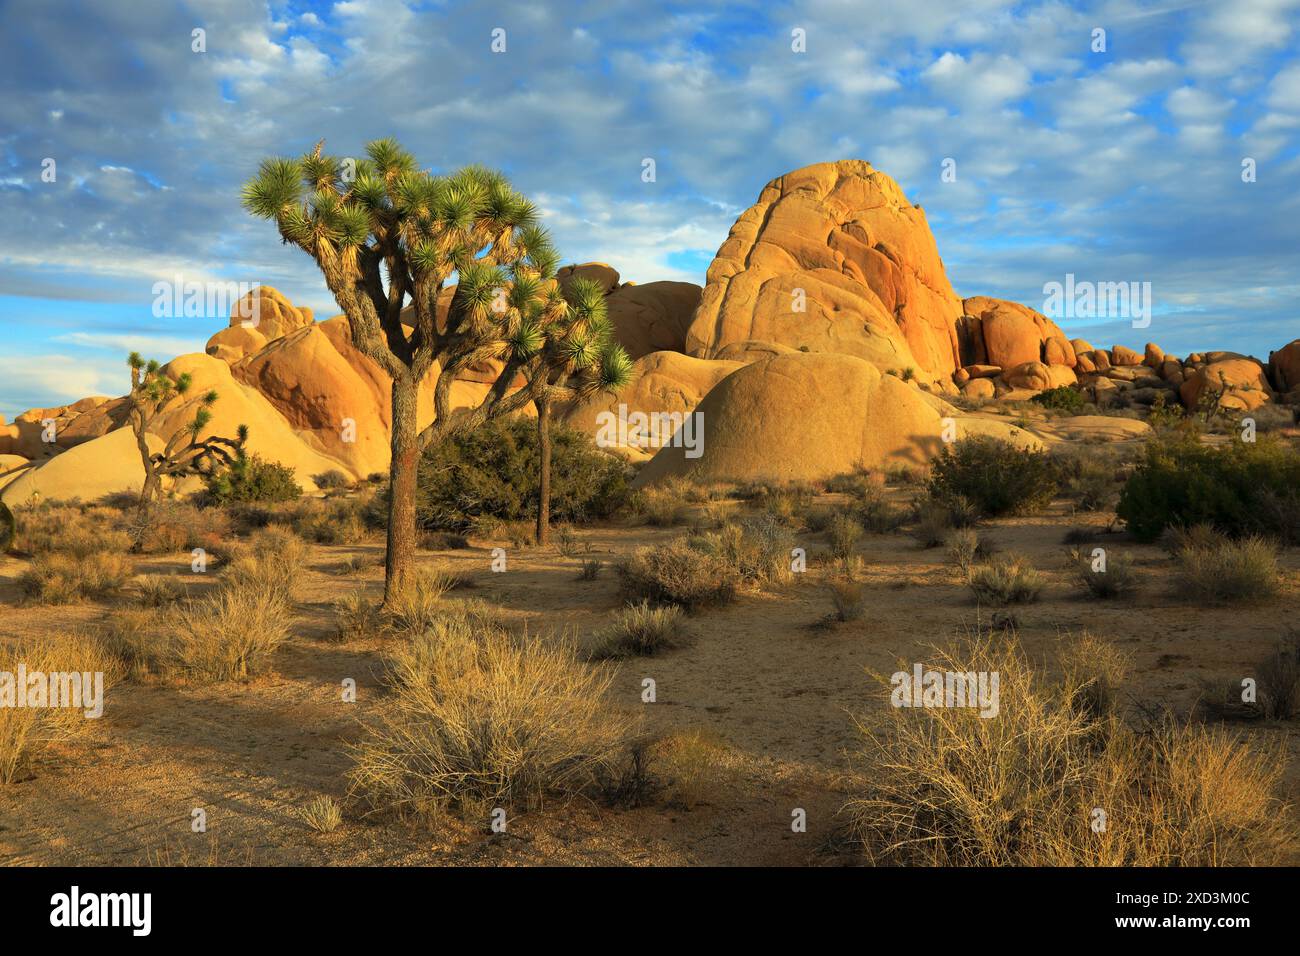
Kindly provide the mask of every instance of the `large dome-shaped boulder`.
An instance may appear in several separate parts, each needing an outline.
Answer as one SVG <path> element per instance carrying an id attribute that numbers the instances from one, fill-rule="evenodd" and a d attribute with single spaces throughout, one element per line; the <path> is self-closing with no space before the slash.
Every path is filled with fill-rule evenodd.
<path id="1" fill-rule="evenodd" d="M 685 339 L 688 353 L 711 359 L 728 344 L 749 340 L 770 341 L 798 348 L 857 356 L 885 369 L 913 368 L 930 376 L 949 376 L 959 365 L 956 324 L 963 310 L 950 285 L 923 211 L 909 202 L 895 181 L 860 159 L 806 166 L 769 182 L 755 204 L 739 217 L 709 268 L 703 298 Z"/>
<path id="2" fill-rule="evenodd" d="M 831 353 L 793 353 L 750 364 L 721 379 L 697 407 L 697 458 L 683 445 L 662 448 L 636 478 L 639 485 L 683 475 L 699 481 L 788 480 L 820 480 L 861 467 L 876 468 L 899 464 L 922 466 L 941 450 L 948 417 L 954 421 L 953 438 L 981 432 L 1014 439 L 1023 434 L 1011 425 L 960 416 L 950 406 L 857 357 Z"/>
<path id="3" fill-rule="evenodd" d="M 0 491 L 0 500 L 11 507 L 39 500 L 76 500 L 91 501 L 108 494 L 123 491 L 138 492 L 143 484 L 144 472 L 134 434 L 130 428 L 121 428 L 65 451 L 48 460 L 22 471 Z M 160 451 L 164 444 L 162 439 L 149 435 L 148 440 L 151 451 Z"/>

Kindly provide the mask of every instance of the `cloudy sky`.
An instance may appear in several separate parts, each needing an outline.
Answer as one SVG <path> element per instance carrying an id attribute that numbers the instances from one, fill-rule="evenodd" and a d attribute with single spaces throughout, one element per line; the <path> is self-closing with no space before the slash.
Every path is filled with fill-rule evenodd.
<path id="1" fill-rule="evenodd" d="M 133 348 L 161 358 L 200 348 L 223 319 L 154 317 L 155 282 L 222 280 L 271 284 L 324 317 L 338 312 L 309 260 L 239 208 L 238 189 L 265 155 L 302 153 L 323 136 L 331 153 L 356 156 L 369 139 L 395 134 L 431 169 L 475 162 L 498 166 L 539 203 L 566 261 L 604 260 L 637 282 L 669 278 L 699 282 L 735 218 L 776 175 L 809 163 L 857 156 L 891 174 L 926 211 L 959 295 L 991 294 L 1043 307 L 1044 284 L 1065 279 L 1150 282 L 1155 306 L 1150 329 L 1084 319 L 1061 324 L 1098 344 L 1158 342 L 1174 353 L 1227 346 L 1264 356 L 1300 333 L 1300 0 L 997 3 L 981 0 L 753 2 L 438 3 L 409 0 L 201 0 L 171 4 L 122 0 L 0 0 L 0 415 L 123 390 L 124 354 Z M 656 160 L 656 182 L 641 181 L 646 157 Z M 805 31 L 806 52 L 791 50 L 794 30 Z M 491 49 L 497 28 L 505 31 L 505 52 Z M 1246 159 L 1253 160 L 1256 182 L 1242 182 Z M 193 51 L 195 29 L 203 29 L 206 52 Z M 955 161 L 956 181 L 941 178 L 948 159 Z M 1094 51 L 1097 28 L 1105 30 L 1105 52 Z"/>

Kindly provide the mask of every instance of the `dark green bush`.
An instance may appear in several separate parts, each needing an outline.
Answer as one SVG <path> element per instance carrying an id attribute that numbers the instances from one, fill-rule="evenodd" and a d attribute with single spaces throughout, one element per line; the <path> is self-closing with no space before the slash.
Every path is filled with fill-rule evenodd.
<path id="1" fill-rule="evenodd" d="M 1087 404 L 1087 400 L 1083 393 L 1077 389 L 1067 385 L 1062 385 L 1040 392 L 1032 397 L 1031 401 L 1050 409 L 1056 409 L 1076 414 Z"/>
<path id="2" fill-rule="evenodd" d="M 498 420 L 425 452 L 420 461 L 417 483 L 417 520 L 426 529 L 467 533 L 481 517 L 510 521 L 535 519 L 540 470 L 536 422 L 521 418 L 507 421 Z M 610 516 L 628 497 L 629 467 L 596 447 L 590 437 L 579 431 L 559 424 L 552 425 L 551 520 L 556 523 L 579 523 Z"/>
<path id="3" fill-rule="evenodd" d="M 222 469 L 205 478 L 206 494 L 209 499 L 218 504 L 237 502 L 272 502 L 294 500 L 301 496 L 302 488 L 297 484 L 294 470 L 279 463 L 264 460 L 257 453 L 250 456 L 241 455 L 227 468 Z"/>
<path id="4" fill-rule="evenodd" d="M 961 440 L 947 447 L 933 463 L 929 484 L 930 496 L 939 500 L 966 499 L 982 516 L 993 516 L 1032 512 L 1046 506 L 1055 494 L 1058 486 L 1056 469 L 1046 453 L 1020 449 L 1010 443 L 986 435 Z"/>
<path id="5" fill-rule="evenodd" d="M 1287 544 L 1300 542 L 1300 455 L 1278 440 L 1263 436 L 1251 444 L 1238 440 L 1220 448 L 1204 445 L 1189 437 L 1178 437 L 1150 443 L 1142 460 L 1122 490 L 1116 512 L 1139 541 L 1153 541 L 1168 527 L 1183 528 L 1204 523 L 1231 537 L 1259 534 L 1271 536 Z"/>

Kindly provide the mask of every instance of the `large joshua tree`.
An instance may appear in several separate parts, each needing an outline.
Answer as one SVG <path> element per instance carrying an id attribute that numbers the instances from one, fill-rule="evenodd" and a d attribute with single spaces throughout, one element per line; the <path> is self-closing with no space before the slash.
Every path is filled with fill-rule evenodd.
<path id="1" fill-rule="evenodd" d="M 200 440 L 198 436 L 211 420 L 211 406 L 218 400 L 218 392 L 209 391 L 200 397 L 193 419 L 164 437 L 164 448 L 157 452 L 151 451 L 147 437 L 161 414 L 177 399 L 183 399 L 191 389 L 191 378 L 187 372 L 171 379 L 156 360 L 145 361 L 136 351 L 128 356 L 131 380 L 128 419 L 133 430 L 145 473 L 140 499 L 141 507 L 146 506 L 161 494 L 162 479 L 209 474 L 220 465 L 229 466 L 242 451 L 248 433 L 246 425 L 240 425 L 235 439 L 213 436 Z"/>
<path id="2" fill-rule="evenodd" d="M 545 544 L 549 538 L 550 488 L 552 450 L 551 433 L 552 411 L 558 403 L 580 400 L 600 391 L 616 393 L 627 385 L 632 375 L 632 363 L 626 352 L 614 342 L 612 325 L 608 319 L 604 291 L 598 283 L 578 277 L 566 285 L 563 293 L 568 306 L 564 320 L 548 327 L 544 343 L 524 373 L 530 383 L 535 382 L 540 467 L 536 535 L 539 544 Z"/>
<path id="3" fill-rule="evenodd" d="M 262 162 L 258 175 L 244 186 L 243 203 L 253 214 L 276 222 L 283 242 L 302 248 L 315 262 L 348 321 L 353 344 L 392 379 L 390 491 L 385 592 L 386 602 L 402 587 L 414 563 L 416 535 L 415 502 L 418 458 L 423 449 L 527 406 L 547 384 L 537 375 L 517 389 L 511 387 L 571 312 L 553 273 L 559 260 L 533 205 L 500 174 L 475 165 L 445 176 L 418 169 L 413 157 L 391 138 L 368 143 L 365 159 L 344 161 L 321 153 L 323 141 L 300 159 L 272 158 Z M 472 366 L 496 368 L 496 377 L 479 403 L 452 411 L 451 392 L 455 378 Z M 421 383 L 432 373 L 434 419 L 423 431 L 418 426 L 417 405 Z M 443 322 L 437 317 L 438 294 L 454 275 L 457 283 Z M 406 324 L 401 315 L 409 300 L 413 314 Z"/>

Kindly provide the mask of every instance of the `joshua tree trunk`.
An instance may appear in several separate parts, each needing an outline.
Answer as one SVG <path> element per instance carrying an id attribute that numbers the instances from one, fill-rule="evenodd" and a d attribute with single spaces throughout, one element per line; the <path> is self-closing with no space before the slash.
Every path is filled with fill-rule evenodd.
<path id="1" fill-rule="evenodd" d="M 539 494 L 536 533 L 537 544 L 542 545 L 547 544 L 549 537 L 549 515 L 552 445 L 550 427 L 551 401 L 539 398 L 536 402 L 539 443 Z"/>
<path id="2" fill-rule="evenodd" d="M 418 381 L 408 372 L 394 379 L 392 387 L 392 409 L 390 491 L 387 538 L 385 598 L 386 605 L 403 586 L 415 560 L 416 532 L 415 502 L 420 445 L 417 417 Z"/>

